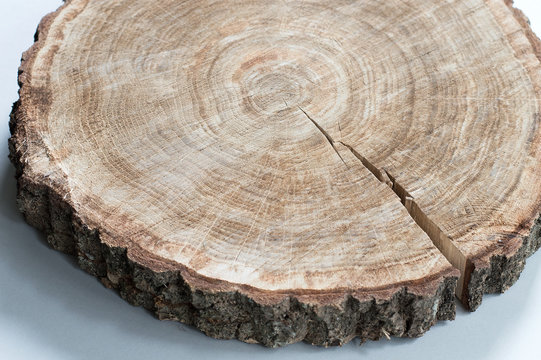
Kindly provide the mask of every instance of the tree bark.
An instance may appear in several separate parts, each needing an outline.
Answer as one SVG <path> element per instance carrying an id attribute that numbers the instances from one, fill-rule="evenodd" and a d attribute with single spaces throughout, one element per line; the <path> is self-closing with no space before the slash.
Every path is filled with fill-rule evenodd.
<path id="1" fill-rule="evenodd" d="M 541 135 L 538 129 L 541 96 L 541 46 L 522 13 L 503 0 L 414 1 L 252 2 L 104 1 L 68 0 L 60 9 L 44 18 L 37 31 L 35 44 L 24 54 L 19 72 L 20 97 L 11 114 L 10 157 L 17 170 L 18 204 L 28 223 L 46 233 L 50 246 L 77 257 L 80 266 L 130 302 L 155 312 L 160 319 L 178 320 L 195 326 L 210 336 L 278 346 L 300 341 L 321 345 L 340 345 L 357 336 L 364 340 L 392 336 L 420 336 L 437 321 L 455 318 L 454 293 L 470 311 L 479 307 L 484 293 L 503 292 L 517 280 L 527 257 L 540 247 Z"/>

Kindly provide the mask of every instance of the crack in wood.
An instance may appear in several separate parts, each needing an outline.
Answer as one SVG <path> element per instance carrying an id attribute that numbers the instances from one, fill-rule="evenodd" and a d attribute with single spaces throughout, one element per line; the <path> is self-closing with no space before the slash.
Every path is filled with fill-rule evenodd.
<path id="1" fill-rule="evenodd" d="M 307 114 L 307 112 L 303 110 L 300 106 L 298 106 L 299 110 L 313 123 L 320 132 L 324 135 L 328 142 L 330 144 L 334 151 L 338 156 L 347 168 L 349 169 L 349 167 L 339 152 L 336 148 L 335 143 L 331 136 L 311 117 Z"/>
<path id="2" fill-rule="evenodd" d="M 339 141 L 344 146 L 361 162 L 363 166 L 367 169 L 381 182 L 389 186 L 398 197 L 410 216 L 421 229 L 431 240 L 436 247 L 453 266 L 461 271 L 461 275 L 457 285 L 456 293 L 459 299 L 462 299 L 463 293 L 465 288 L 464 284 L 466 265 L 466 257 L 457 247 L 454 243 L 441 229 L 438 225 L 434 223 L 415 201 L 413 197 L 402 185 L 397 182 L 395 177 L 393 176 L 385 169 L 380 170 L 351 146 L 349 144 Z"/>
<path id="3" fill-rule="evenodd" d="M 467 258 L 458 248 L 449 236 L 446 235 L 436 223 L 430 219 L 426 213 L 422 210 L 413 197 L 385 168 L 380 169 L 357 151 L 350 145 L 342 141 L 335 141 L 330 134 L 300 107 L 299 108 L 304 114 L 325 137 L 333 149 L 349 170 L 349 167 L 336 148 L 335 143 L 339 143 L 345 147 L 361 162 L 363 166 L 381 182 L 387 185 L 398 197 L 410 216 L 420 228 L 431 240 L 434 245 L 453 266 L 461 271 L 461 275 L 456 290 L 456 294 L 459 299 L 463 299 L 464 291 L 466 287 L 465 278 Z"/>
<path id="4" fill-rule="evenodd" d="M 464 288 L 466 265 L 467 258 L 458 248 L 449 236 L 445 234 L 437 224 L 422 210 L 413 197 L 401 184 L 397 182 L 395 177 L 390 174 L 386 169 L 383 169 L 385 173 L 391 182 L 390 186 L 393 191 L 400 199 L 402 203 L 412 218 L 422 230 L 426 233 L 433 243 L 438 249 L 454 267 L 460 270 L 461 276 L 458 282 L 456 292 L 459 299 L 462 299 Z"/>

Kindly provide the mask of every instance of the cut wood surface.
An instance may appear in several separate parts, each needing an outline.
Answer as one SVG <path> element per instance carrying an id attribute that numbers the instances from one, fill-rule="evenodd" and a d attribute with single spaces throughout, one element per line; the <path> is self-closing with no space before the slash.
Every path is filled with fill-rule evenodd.
<path id="1" fill-rule="evenodd" d="M 198 327 L 208 335 L 278 346 L 302 340 L 319 345 L 341 345 L 357 336 L 364 340 L 392 336 L 419 336 L 438 320 L 455 318 L 454 293 L 472 311 L 480 305 L 484 293 L 503 292 L 517 280 L 527 257 L 540 246 L 538 217 L 541 204 L 541 134 L 539 130 L 541 91 L 541 45 L 521 13 L 504 0 L 408 1 L 399 0 L 317 1 L 273 1 L 69 0 L 56 12 L 46 17 L 39 26 L 34 46 L 24 54 L 19 76 L 20 100 L 15 104 L 11 122 L 10 156 L 17 169 L 19 207 L 29 223 L 45 232 L 52 247 L 76 256 L 80 266 L 133 304 L 142 305 L 162 319 L 179 320 Z"/>

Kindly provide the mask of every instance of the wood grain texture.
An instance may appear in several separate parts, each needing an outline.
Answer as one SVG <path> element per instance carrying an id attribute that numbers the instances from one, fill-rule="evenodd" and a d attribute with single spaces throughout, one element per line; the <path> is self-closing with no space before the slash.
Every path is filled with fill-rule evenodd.
<path id="1" fill-rule="evenodd" d="M 526 258 L 540 247 L 538 217 L 541 200 L 541 156 L 539 126 L 540 44 L 521 13 L 502 0 L 405 1 L 233 1 L 71 0 L 40 23 L 34 46 L 24 54 L 19 76 L 20 100 L 15 104 L 11 122 L 10 156 L 17 169 L 19 205 L 29 223 L 45 232 L 52 247 L 76 256 L 80 266 L 134 304 L 145 306 L 163 319 L 176 319 L 196 326 L 209 335 L 277 346 L 302 340 L 319 345 L 340 345 L 358 336 L 363 340 L 390 336 L 419 336 L 438 320 L 454 318 L 453 292 L 472 311 L 480 305 L 483 293 L 504 291 L 517 280 Z"/>

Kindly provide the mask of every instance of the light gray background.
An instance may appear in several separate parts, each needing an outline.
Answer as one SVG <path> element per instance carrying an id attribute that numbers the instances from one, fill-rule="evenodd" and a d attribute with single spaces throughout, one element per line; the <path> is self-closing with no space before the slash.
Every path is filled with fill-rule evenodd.
<path id="1" fill-rule="evenodd" d="M 12 103 L 17 99 L 17 70 L 21 53 L 32 44 L 34 31 L 40 19 L 60 5 L 61 0 L 0 0 L 0 111 L 2 124 L 0 131 L 0 359 L 147 359 L 151 358 L 168 359 L 231 359 L 255 358 L 268 359 L 308 358 L 368 359 L 541 359 L 541 251 L 529 259 L 519 281 L 503 295 L 486 296 L 481 307 L 474 313 L 466 313 L 459 304 L 456 321 L 439 323 L 420 339 L 397 339 L 368 342 L 361 346 L 356 340 L 340 348 L 320 348 L 301 343 L 278 349 L 270 349 L 233 340 L 223 341 L 208 338 L 197 330 L 178 323 L 159 321 L 143 309 L 130 306 L 114 292 L 104 287 L 94 278 L 79 270 L 72 259 L 48 248 L 42 235 L 25 224 L 15 205 L 16 184 L 14 180 L 14 171 L 7 158 L 8 121 Z M 528 15 L 536 32 L 541 35 L 541 2 L 537 0 L 517 0 L 516 5 Z"/>

